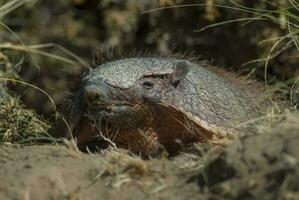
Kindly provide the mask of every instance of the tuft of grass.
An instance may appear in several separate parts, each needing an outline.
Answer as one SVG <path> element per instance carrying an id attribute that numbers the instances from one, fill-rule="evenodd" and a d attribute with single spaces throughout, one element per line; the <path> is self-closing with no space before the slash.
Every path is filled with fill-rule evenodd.
<path id="1" fill-rule="evenodd" d="M 24 108 L 20 103 L 19 99 L 10 96 L 4 92 L 1 92 L 4 94 L 0 98 L 0 143 L 8 142 L 11 143 L 23 143 L 25 144 L 34 142 L 39 143 L 36 141 L 47 141 L 51 140 L 51 136 L 49 135 L 48 130 L 50 129 L 50 125 L 44 120 L 32 111 Z"/>

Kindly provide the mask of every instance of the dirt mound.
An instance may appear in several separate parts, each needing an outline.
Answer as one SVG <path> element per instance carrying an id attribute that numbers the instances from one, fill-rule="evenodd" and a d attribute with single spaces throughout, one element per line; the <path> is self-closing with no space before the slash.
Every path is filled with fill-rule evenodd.
<path id="1" fill-rule="evenodd" d="M 255 134 L 245 136 L 236 140 L 223 150 L 207 145 L 200 144 L 196 154 L 185 153 L 170 159 L 163 157 L 156 159 L 143 160 L 139 157 L 132 155 L 127 151 L 108 149 L 96 154 L 81 153 L 76 148 L 74 144 L 69 142 L 65 145 L 24 146 L 16 145 L 0 145 L 0 175 L 1 179 L 0 186 L 0 199 L 85 199 L 201 199 L 205 200 L 224 199 L 281 199 L 294 200 L 299 198 L 299 126 L 298 122 L 299 116 L 291 115 L 286 121 L 275 127 L 264 126 L 258 127 Z"/>
<path id="2" fill-rule="evenodd" d="M 201 173 L 196 178 L 201 188 L 207 188 L 206 193 L 213 199 L 219 199 L 219 195 L 224 199 L 298 199 L 299 195 L 299 148 L 298 117 L 287 121 L 275 128 L 267 131 L 263 130 L 264 134 L 249 136 L 242 138 L 234 143 L 222 153 L 218 156 L 214 156 Z"/>

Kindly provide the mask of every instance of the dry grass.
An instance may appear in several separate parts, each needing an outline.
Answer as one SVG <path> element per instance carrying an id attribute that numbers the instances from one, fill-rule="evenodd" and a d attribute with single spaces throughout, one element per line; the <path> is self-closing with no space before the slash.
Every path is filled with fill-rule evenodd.
<path id="1" fill-rule="evenodd" d="M 50 125 L 46 122 L 40 117 L 32 111 L 24 108 L 20 103 L 18 99 L 11 97 L 6 94 L 5 98 L 1 98 L 0 105 L 0 142 L 8 142 L 15 143 L 13 142 L 24 143 L 29 143 L 36 142 L 44 140 L 52 140 L 48 133 Z"/>
<path id="2" fill-rule="evenodd" d="M 23 61 L 22 60 L 17 64 L 11 64 L 8 56 L 6 55 L 7 51 L 11 51 L 12 55 L 19 52 L 24 52 L 30 57 L 34 65 L 40 68 L 40 67 L 36 62 L 34 56 L 35 55 L 43 56 L 49 59 L 53 59 L 65 63 L 72 65 L 77 65 L 86 67 L 87 63 L 81 58 L 65 48 L 59 45 L 53 43 L 33 45 L 26 45 L 18 35 L 5 24 L 1 20 L 0 22 L 1 26 L 13 36 L 19 44 L 14 44 L 7 42 L 2 42 L 0 46 L 0 58 L 1 62 L 0 79 L 0 86 L 5 85 L 9 82 L 9 83 L 14 85 L 19 84 L 24 85 L 40 92 L 46 96 L 50 102 L 56 117 L 59 114 L 56 109 L 56 104 L 50 95 L 45 91 L 39 87 L 23 81 L 21 77 L 18 76 L 17 72 Z M 49 123 L 36 114 L 34 111 L 27 109 L 22 105 L 17 97 L 13 97 L 6 92 L 6 88 L 4 88 L 4 97 L 0 96 L 0 142 L 27 143 L 53 142 L 60 141 L 53 138 L 49 133 L 50 126 Z M 0 20 L 6 15 L 23 5 L 32 0 L 13 0 L 7 2 L 0 6 Z M 58 52 L 52 53 L 53 48 Z"/>
<path id="3" fill-rule="evenodd" d="M 106 184 L 112 187 L 117 188 L 121 187 L 123 185 L 132 181 L 142 181 L 142 177 L 150 175 L 150 171 L 147 162 L 136 156 L 136 157 L 122 151 L 116 150 L 108 150 L 104 153 L 103 164 L 103 170 L 95 178 L 95 180 L 101 177 L 108 177 Z"/>

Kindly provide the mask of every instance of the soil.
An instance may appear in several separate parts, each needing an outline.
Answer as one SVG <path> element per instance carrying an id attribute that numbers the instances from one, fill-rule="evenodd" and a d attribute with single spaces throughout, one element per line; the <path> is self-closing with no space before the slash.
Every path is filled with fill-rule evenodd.
<path id="1" fill-rule="evenodd" d="M 299 198 L 299 150 L 298 117 L 290 119 L 274 128 L 263 127 L 262 134 L 256 134 L 248 135 L 234 141 L 224 149 L 217 149 L 208 145 L 199 144 L 197 153 L 185 153 L 173 158 L 166 157 L 144 160 L 121 149 L 110 149 L 97 153 L 83 153 L 78 151 L 72 143 L 65 145 L 24 146 L 8 144 L 1 146 L 0 153 L 0 175 L 1 179 L 0 186 L 0 199 L 88 199 L 217 199 L 283 199 L 294 200 Z"/>
<path id="2" fill-rule="evenodd" d="M 101 154 L 91 154 L 79 153 L 64 146 L 28 146 L 24 147 L 12 145 L 1 147 L 0 154 L 1 169 L 0 174 L 2 178 L 0 185 L 0 199 L 28 199 L 32 200 L 49 199 L 68 199 L 72 200 L 79 199 L 167 199 L 196 199 L 200 196 L 196 183 L 186 183 L 187 178 L 182 175 L 180 168 L 174 161 L 162 160 L 154 160 L 144 161 L 137 157 L 130 156 L 125 152 L 111 150 Z"/>
<path id="3" fill-rule="evenodd" d="M 254 136 L 247 136 L 237 141 L 215 158 L 205 165 L 204 170 L 192 180 L 196 180 L 201 188 L 209 188 L 204 192 L 209 194 L 212 199 L 219 199 L 219 193 L 223 199 L 261 199 L 265 200 L 278 199 L 299 199 L 299 139 L 298 128 L 294 129 L 289 125 L 288 128 L 282 129 L 278 128 L 271 133 Z"/>

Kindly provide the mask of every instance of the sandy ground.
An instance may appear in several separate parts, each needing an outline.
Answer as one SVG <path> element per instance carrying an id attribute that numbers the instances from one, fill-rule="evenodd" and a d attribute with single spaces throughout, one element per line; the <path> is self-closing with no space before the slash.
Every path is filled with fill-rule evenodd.
<path id="1" fill-rule="evenodd" d="M 299 199 L 299 149 L 298 118 L 294 118 L 272 129 L 264 129 L 262 134 L 247 135 L 233 142 L 226 148 L 220 151 L 208 145 L 199 145 L 198 154 L 183 154 L 170 159 L 165 156 L 155 159 L 143 160 L 123 150 L 107 150 L 97 153 L 84 153 L 77 151 L 72 144 L 63 145 L 24 146 L 8 144 L 0 146 L 0 199 L 18 199 L 22 200 L 41 199 L 67 199 L 71 200 L 84 199 L 212 199 L 261 199 L 265 200 L 280 199 L 295 200 Z"/>
<path id="2" fill-rule="evenodd" d="M 0 151 L 0 162 L 1 168 L 0 175 L 2 178 L 0 185 L 0 199 L 38 199 L 112 199 L 173 199 L 196 199 L 200 196 L 196 182 L 187 183 L 188 177 L 185 177 L 176 161 L 162 160 L 157 160 L 143 161 L 136 157 L 130 156 L 124 152 L 109 151 L 101 155 L 78 153 L 63 146 L 33 146 L 23 147 L 12 145 L 7 146 L 3 146 Z"/>

